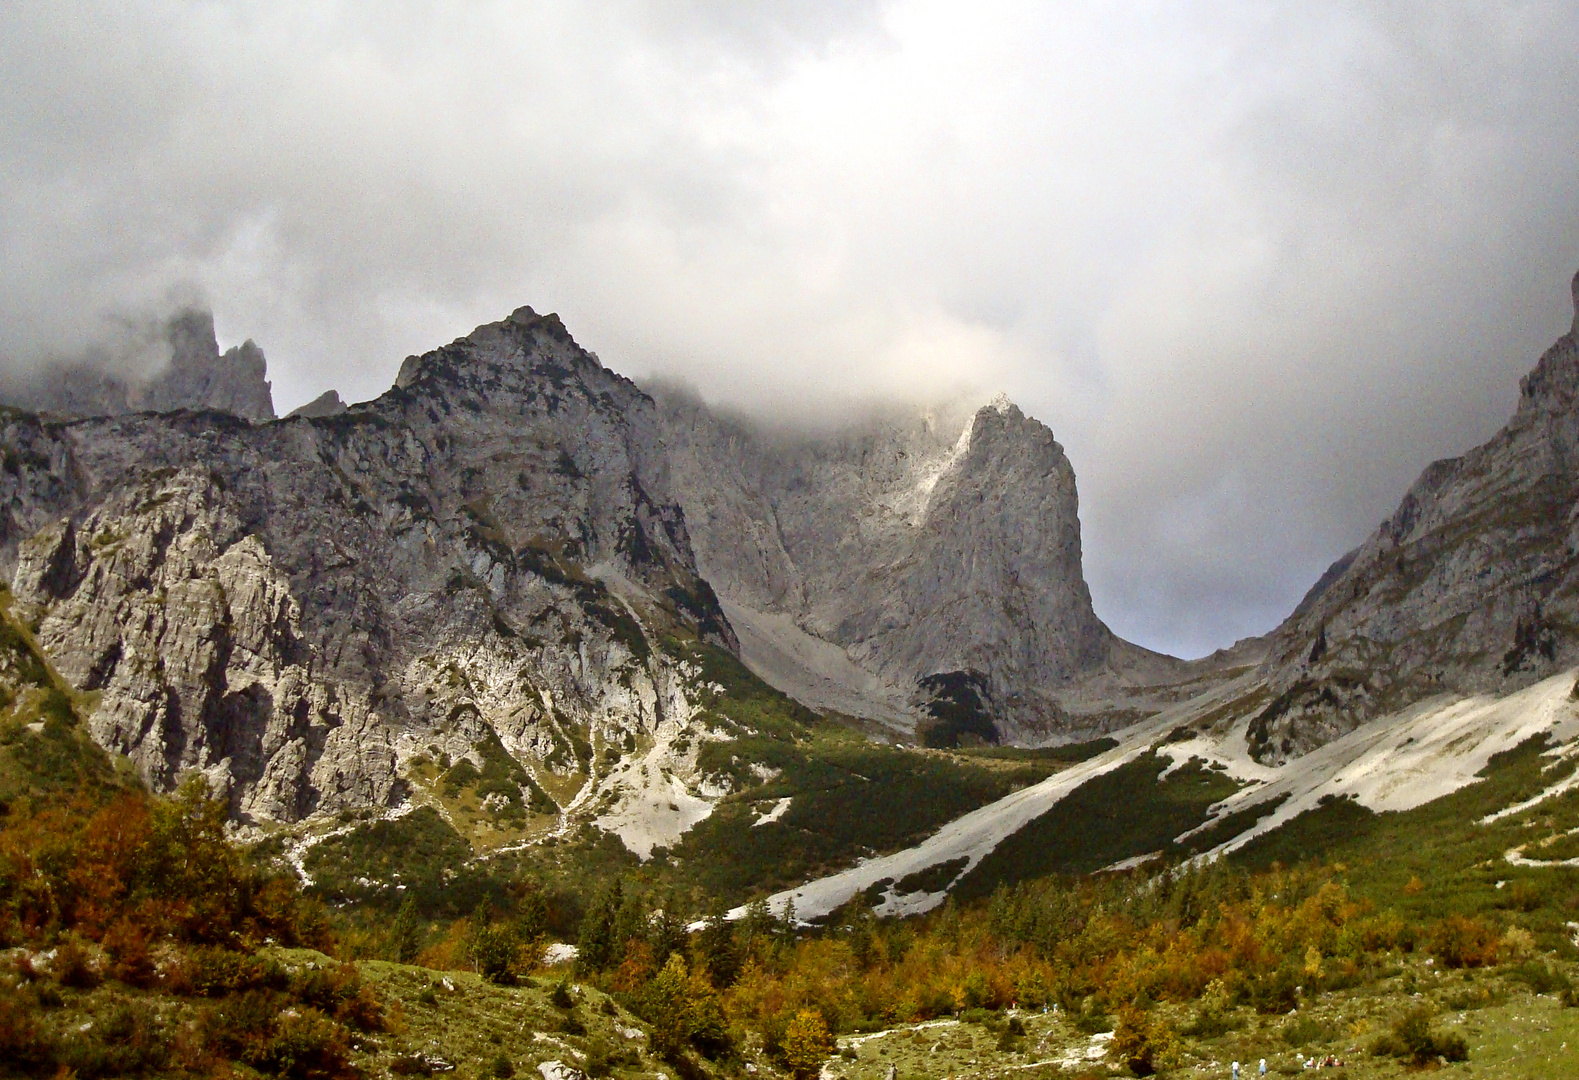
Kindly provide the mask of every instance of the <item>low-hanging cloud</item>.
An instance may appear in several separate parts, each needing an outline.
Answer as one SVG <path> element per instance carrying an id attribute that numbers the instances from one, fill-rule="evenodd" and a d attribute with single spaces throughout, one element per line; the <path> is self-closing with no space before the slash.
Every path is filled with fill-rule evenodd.
<path id="1" fill-rule="evenodd" d="M 265 347 L 282 412 L 332 385 L 350 400 L 380 393 L 405 357 L 524 304 L 560 312 L 576 336 L 619 371 L 687 379 L 710 398 L 750 409 L 815 415 L 863 397 L 1003 389 L 1060 435 L 1080 477 L 1087 568 L 1100 613 L 1124 636 L 1191 655 L 1275 624 L 1328 562 L 1365 535 L 1426 461 L 1484 440 L 1512 410 L 1518 377 L 1570 320 L 1566 285 L 1579 259 L 1579 11 L 1566 2 L 1491 5 L 880 3 L 397 2 L 375 5 L 300 3 L 19 3 L 0 10 L 0 355 L 13 364 L 101 349 L 115 328 L 196 289 L 213 305 L 223 345 L 251 336 Z"/>

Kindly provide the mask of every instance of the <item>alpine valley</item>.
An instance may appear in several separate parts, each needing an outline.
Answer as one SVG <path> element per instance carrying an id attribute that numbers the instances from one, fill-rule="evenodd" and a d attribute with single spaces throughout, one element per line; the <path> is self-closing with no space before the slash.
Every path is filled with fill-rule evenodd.
<path id="1" fill-rule="evenodd" d="M 1524 378 L 1516 414 L 1489 443 L 1429 467 L 1372 536 L 1333 564 L 1279 627 L 1198 661 L 1176 660 L 1122 640 L 1097 617 L 1084 579 L 1075 471 L 1050 429 L 1007 400 L 878 406 L 814 429 L 726 411 L 682 385 L 635 385 L 579 346 L 557 317 L 523 309 L 404 364 L 386 394 L 348 407 L 333 392 L 277 420 L 259 346 L 219 351 L 209 315 L 185 311 L 167 324 L 168 365 L 141 378 L 70 364 L 0 385 L 0 703 L 0 792 L 10 829 L 0 847 L 0 930 L 28 976 L 82 991 L 51 1006 L 106 1025 L 105 979 L 179 996 L 275 994 L 267 1053 L 191 1018 L 207 1052 L 264 1074 L 325 1075 L 275 1052 L 305 1008 L 351 1030 L 340 1063 L 377 1074 L 537 1067 L 548 1080 L 672 1068 L 692 1077 L 771 1070 L 845 1077 L 1079 1072 L 1109 1058 L 1135 1074 L 1243 1055 L 1373 1047 L 1356 1076 L 1441 1060 L 1536 1061 L 1517 1045 L 1390 1014 L 1409 995 L 1464 1017 L 1506 1005 L 1579 1042 L 1579 1026 L 1556 1003 L 1579 952 L 1579 505 L 1579 276 L 1573 323 Z M 220 845 L 230 897 L 288 882 L 292 898 L 201 933 L 168 912 L 148 923 L 144 974 L 122 941 L 143 917 L 36 897 L 28 873 L 75 881 L 29 841 L 28 822 L 90 821 L 82 858 L 114 847 L 102 805 L 135 805 L 154 849 L 175 834 Z M 177 1067 L 73 1058 L 1 1000 L 0 1040 L 24 1072 L 70 1067 L 85 1077 Z M 159 934 L 197 949 L 160 979 Z M 216 976 L 227 948 L 275 974 Z M 553 984 L 574 940 L 585 985 Z M 1200 929 L 1201 945 L 1173 967 L 1174 938 Z M 382 995 L 407 1022 L 353 1004 Z M 324 964 L 330 943 L 361 968 Z"/>

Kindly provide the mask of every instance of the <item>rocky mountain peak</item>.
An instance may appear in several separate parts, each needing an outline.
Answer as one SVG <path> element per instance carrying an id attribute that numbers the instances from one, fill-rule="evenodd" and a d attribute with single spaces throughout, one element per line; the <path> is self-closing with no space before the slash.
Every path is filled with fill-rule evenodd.
<path id="1" fill-rule="evenodd" d="M 116 357 L 55 363 L 9 379 L 0 388 L 0 400 L 22 408 L 68 416 L 110 416 L 142 411 L 166 412 L 181 409 L 225 411 L 258 424 L 275 418 L 264 353 L 251 339 L 220 354 L 211 311 L 196 308 L 179 311 L 168 319 L 160 332 L 169 357 L 162 368 L 145 377 L 116 370 Z"/>
<path id="2" fill-rule="evenodd" d="M 1579 526 L 1579 338 L 1572 328 L 1547 349 L 1523 381 L 1516 413 L 1495 437 L 1460 457 L 1438 460 L 1423 471 L 1394 512 L 1360 547 L 1334 565 L 1285 623 L 1274 632 L 1265 668 L 1274 697 L 1248 727 L 1253 751 L 1266 762 L 1284 761 L 1345 733 L 1370 718 L 1445 691 L 1467 694 L 1516 690 L 1579 659 Z M 1575 277 L 1576 323 L 1579 319 L 1579 280 Z"/>
<path id="3" fill-rule="evenodd" d="M 1520 385 L 1521 394 L 1517 419 L 1542 414 L 1570 412 L 1579 400 L 1579 273 L 1573 281 L 1574 319 L 1569 331 L 1561 337 L 1543 354 L 1533 370 L 1522 379 Z"/>
<path id="4" fill-rule="evenodd" d="M 478 326 L 469 334 L 444 347 L 419 356 L 408 356 L 398 373 L 395 386 L 404 390 L 427 378 L 454 379 L 464 377 L 467 366 L 478 364 L 491 366 L 501 371 L 512 366 L 521 366 L 521 373 L 546 373 L 553 364 L 586 374 L 596 371 L 612 375 L 595 358 L 579 347 L 556 314 L 539 315 L 528 305 L 515 310 L 506 319 Z"/>
<path id="5" fill-rule="evenodd" d="M 302 417 L 307 418 L 337 416 L 345 412 L 349 408 L 334 389 L 330 389 L 311 401 L 293 410 L 287 417 Z"/>
<path id="6" fill-rule="evenodd" d="M 1101 728 L 1074 687 L 1152 655 L 1118 642 L 1095 615 L 1082 571 L 1078 500 L 1073 469 L 1051 430 L 1000 394 L 984 405 L 959 400 L 924 408 L 887 407 L 829 429 L 780 429 L 710 409 L 693 393 L 655 385 L 677 498 L 685 509 L 702 574 L 713 584 L 741 638 L 744 659 L 761 677 L 809 703 L 903 725 L 919 715 L 970 712 L 968 733 L 1017 741 L 1038 741 Z"/>
<path id="7" fill-rule="evenodd" d="M 577 346 L 557 318 L 524 310 L 406 363 L 400 384 L 371 402 L 259 426 L 213 411 L 146 412 L 49 425 L 26 413 L 0 413 L 0 447 L 16 470 L 1 473 L 0 557 L 14 567 L 13 590 L 61 671 L 100 700 L 91 727 L 98 742 L 130 757 L 156 788 L 199 770 L 242 818 L 289 820 L 350 805 L 391 805 L 452 766 L 475 784 L 478 769 L 503 769 L 510 782 L 487 794 L 488 829 L 537 829 L 584 793 L 589 814 L 629 812 L 649 847 L 707 804 L 668 787 L 697 782 L 694 671 L 672 652 L 737 644 L 711 588 L 697 573 L 683 514 L 672 496 L 654 402 Z M 209 322 L 194 316 L 172 325 L 171 385 L 193 386 L 206 371 Z M 610 774 L 614 762 L 642 746 L 638 777 Z M 631 809 L 638 789 L 655 807 Z"/>

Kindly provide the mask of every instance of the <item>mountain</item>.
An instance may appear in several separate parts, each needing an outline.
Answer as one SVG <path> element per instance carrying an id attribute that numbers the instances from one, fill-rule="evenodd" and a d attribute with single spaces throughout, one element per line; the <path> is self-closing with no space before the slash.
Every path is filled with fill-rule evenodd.
<path id="1" fill-rule="evenodd" d="M 99 743 L 129 757 L 155 789 L 168 789 L 184 771 L 201 770 L 242 820 L 287 822 L 338 808 L 394 806 L 439 789 L 499 843 L 554 827 L 559 809 L 579 800 L 609 814 L 642 797 L 675 820 L 709 728 L 700 718 L 694 668 L 655 646 L 664 634 L 730 650 L 735 639 L 706 582 L 696 573 L 682 514 L 668 494 L 668 471 L 653 403 L 578 347 L 557 319 L 525 308 L 442 349 L 407 360 L 389 393 L 339 414 L 257 425 L 215 410 L 63 420 L 10 412 L 0 422 L 1 559 L 13 574 L 16 605 L 65 679 L 98 700 L 89 725 Z"/>
<path id="2" fill-rule="evenodd" d="M 687 389 L 655 384 L 678 500 L 686 513 L 701 573 L 712 583 L 740 636 L 745 661 L 764 679 L 801 700 L 907 730 L 930 714 L 929 740 L 945 746 L 962 737 L 1031 744 L 1099 733 L 1156 711 L 1159 688 L 1188 681 L 1203 670 L 1119 640 L 1095 615 L 1083 574 L 1075 473 L 1051 430 L 1002 397 L 976 409 L 955 404 L 925 409 L 889 407 L 824 430 L 774 427 L 711 409 Z"/>
<path id="3" fill-rule="evenodd" d="M 257 423 L 275 419 L 264 354 L 251 339 L 220 354 L 210 311 L 184 310 L 171 317 L 161 329 L 159 344 L 169 357 L 162 367 L 146 378 L 125 376 L 88 361 L 49 364 L 26 375 L 13 375 L 0 385 L 0 401 L 16 407 L 63 416 L 108 416 L 143 411 L 165 412 L 179 409 L 224 411 Z"/>
<path id="4" fill-rule="evenodd" d="M 1573 324 L 1521 382 L 1520 402 L 1508 424 L 1483 446 L 1427 467 L 1394 512 L 1361 547 L 1337 560 L 1267 640 L 1261 664 L 1227 669 L 1214 685 L 1118 732 L 1101 751 L 1065 770 L 953 820 L 921 842 L 774 895 L 806 916 L 825 915 L 858 894 L 877 897 L 884 913 L 926 911 L 953 891 L 968 894 L 1030 877 L 1255 850 L 1299 860 L 1352 840 L 1360 847 L 1375 815 L 1417 814 L 1439 833 L 1452 812 L 1434 809 L 1453 796 L 1480 808 L 1465 843 L 1483 844 L 1472 828 L 1519 818 L 1547 848 L 1579 832 L 1571 797 L 1579 751 L 1579 479 L 1579 280 L 1575 275 Z M 1520 867 L 1572 867 L 1566 855 L 1527 854 L 1506 844 L 1489 852 Z M 1522 771 L 1519 787 L 1507 789 L 1487 778 Z M 1493 878 L 1506 867 L 1482 862 Z"/>
<path id="5" fill-rule="evenodd" d="M 1280 763 L 1351 731 L 1368 720 L 1436 694 L 1508 693 L 1579 663 L 1579 280 L 1574 277 L 1575 322 L 1520 383 L 1520 400 L 1512 419 L 1491 440 L 1461 456 L 1435 462 L 1416 480 L 1396 510 L 1357 550 L 1340 559 L 1293 614 L 1273 632 L 1264 671 L 1272 699 L 1255 716 L 1247 733 L 1257 760 Z"/>

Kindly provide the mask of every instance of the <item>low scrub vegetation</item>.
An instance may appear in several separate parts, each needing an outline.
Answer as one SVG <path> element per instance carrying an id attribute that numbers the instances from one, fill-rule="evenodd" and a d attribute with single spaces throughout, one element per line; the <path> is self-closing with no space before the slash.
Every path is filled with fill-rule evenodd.
<path id="1" fill-rule="evenodd" d="M 364 986 L 356 966 L 329 960 L 334 944 L 326 911 L 299 896 L 295 882 L 252 865 L 225 835 L 226 810 L 194 781 L 168 800 L 128 792 L 98 806 L 80 801 L 43 805 L 14 802 L 0 827 L 0 944 L 6 947 L 7 970 L 0 972 L 0 1059 L 21 1073 L 102 1076 L 212 1072 L 218 1062 L 240 1062 L 262 1072 L 289 1077 L 351 1076 L 350 1048 L 357 1032 L 378 1031 L 386 1024 L 383 1006 Z M 274 957 L 275 947 L 322 949 L 319 960 L 290 965 Z M 68 1003 L 90 1013 L 93 1019 L 66 1032 L 55 1018 Z M 152 997 L 176 998 L 190 1004 L 175 1014 L 152 1005 Z"/>

